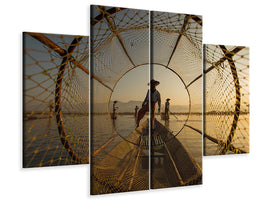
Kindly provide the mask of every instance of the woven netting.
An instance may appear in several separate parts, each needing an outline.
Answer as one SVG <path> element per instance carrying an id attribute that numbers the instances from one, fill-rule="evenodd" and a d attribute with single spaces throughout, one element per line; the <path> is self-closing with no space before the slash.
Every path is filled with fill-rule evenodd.
<path id="1" fill-rule="evenodd" d="M 205 155 L 211 155 L 237 153 L 249 153 L 249 48 L 240 46 L 233 46 L 213 45 L 209 45 L 205 45 L 205 72 L 204 70 L 205 78 L 205 137 Z"/>
<path id="2" fill-rule="evenodd" d="M 193 121 L 193 117 L 190 113 L 197 114 L 195 113 L 202 114 L 202 66 L 202 22 L 201 17 L 193 15 L 179 14 L 174 13 L 158 12 L 153 11 L 151 14 L 151 47 L 152 55 L 151 53 L 152 72 L 151 76 L 154 77 L 153 70 L 153 66 L 159 65 L 175 73 L 183 83 L 185 92 L 187 97 L 187 110 L 183 111 L 188 115 L 182 118 L 177 115 L 178 119 L 182 119 L 181 128 L 174 133 L 176 136 L 181 130 L 185 124 L 194 126 Z M 181 98 L 182 91 L 177 91 L 176 98 Z M 201 130 L 201 127 L 195 127 Z"/>
<path id="3" fill-rule="evenodd" d="M 23 36 L 23 135 L 23 167 L 34 167 L 64 165 L 72 164 L 85 163 L 89 162 L 89 133 L 88 129 L 89 123 L 88 113 L 89 105 L 89 65 L 88 61 L 89 55 L 88 49 L 89 39 L 87 36 L 59 35 L 53 34 L 30 33 L 24 33 Z"/>
<path id="4" fill-rule="evenodd" d="M 120 192 L 149 189 L 149 169 L 143 170 L 148 160 L 148 148 L 143 148 L 141 144 L 144 139 L 144 137 L 135 131 L 135 126 L 132 127 L 132 131 L 125 132 L 121 131 L 124 127 L 126 129 L 133 125 L 116 121 L 111 119 L 112 105 L 112 95 L 116 89 L 117 83 L 129 72 L 142 67 L 150 74 L 143 84 L 147 84 L 151 76 L 153 79 L 153 66 L 157 65 L 165 68 L 173 72 L 182 80 L 188 99 L 186 113 L 188 114 L 183 119 L 179 131 L 174 132 L 174 136 L 181 132 L 186 123 L 193 126 L 190 113 L 196 112 L 201 113 L 202 95 L 202 76 L 198 80 L 194 80 L 202 73 L 202 20 L 199 16 L 161 12 L 151 12 L 144 10 L 98 6 L 91 6 L 91 30 L 90 34 L 91 44 L 91 87 L 92 91 L 91 106 L 92 117 L 91 126 L 91 194 L 100 194 L 114 192 Z M 200 109 L 196 109 L 195 105 L 200 105 Z M 138 74 L 136 78 L 136 83 L 138 83 Z M 159 182 L 157 183 L 163 187 L 165 186 Z M 201 130 L 201 126 L 196 128 Z M 187 128 L 191 131 L 195 130 Z"/>

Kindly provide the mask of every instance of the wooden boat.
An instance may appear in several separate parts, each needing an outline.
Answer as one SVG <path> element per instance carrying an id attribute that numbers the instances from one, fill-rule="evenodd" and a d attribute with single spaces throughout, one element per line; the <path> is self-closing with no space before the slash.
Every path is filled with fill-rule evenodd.
<path id="1" fill-rule="evenodd" d="M 202 170 L 201 168 L 190 153 L 185 147 L 166 127 L 156 120 L 155 121 L 155 127 L 151 134 L 152 134 L 151 163 L 151 188 L 160 188 L 180 186 L 198 184 L 202 184 Z M 157 147 L 162 146 L 162 149 Z M 160 137 L 160 140 L 156 139 Z M 155 142 L 152 141 L 155 140 Z"/>
<path id="2" fill-rule="evenodd" d="M 142 190 L 146 190 L 149 189 L 149 178 L 151 178 L 151 189 L 161 188 L 181 186 L 195 184 L 200 184 L 202 181 L 202 170 L 190 154 L 180 142 L 172 134 L 172 133 L 159 122 L 155 119 L 155 126 L 151 136 L 151 177 L 149 177 L 149 124 L 147 120 L 135 130 L 126 138 L 105 155 L 99 162 L 95 162 L 92 158 L 91 173 L 92 178 L 91 187 L 91 194 L 97 194 L 119 192 Z"/>

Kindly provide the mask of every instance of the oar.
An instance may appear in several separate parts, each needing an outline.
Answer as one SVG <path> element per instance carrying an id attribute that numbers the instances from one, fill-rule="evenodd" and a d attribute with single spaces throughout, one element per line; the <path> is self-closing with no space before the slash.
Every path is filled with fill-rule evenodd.
<path id="1" fill-rule="evenodd" d="M 175 113 L 174 115 L 171 111 L 170 113 L 178 120 L 176 121 L 180 121 L 178 119 L 175 115 Z"/>

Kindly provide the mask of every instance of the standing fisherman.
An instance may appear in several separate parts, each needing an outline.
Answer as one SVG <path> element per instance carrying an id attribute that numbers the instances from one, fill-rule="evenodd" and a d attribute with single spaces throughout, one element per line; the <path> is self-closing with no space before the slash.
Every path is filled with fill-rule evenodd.
<path id="1" fill-rule="evenodd" d="M 165 120 L 169 119 L 169 114 L 170 110 L 169 112 L 170 102 L 169 104 L 170 99 L 168 98 L 167 97 L 165 104 Z"/>
<path id="2" fill-rule="evenodd" d="M 154 129 L 154 125 L 155 109 L 156 103 L 158 103 L 158 111 L 160 114 L 161 100 L 160 93 L 156 90 L 156 86 L 160 84 L 160 82 L 153 79 L 150 81 L 151 95 L 151 121 L 152 129 Z M 149 89 L 148 91 L 144 101 L 142 105 L 142 108 L 139 110 L 136 122 L 137 127 L 139 127 L 139 125 L 140 121 L 149 110 Z"/>
<path id="3" fill-rule="evenodd" d="M 118 107 L 116 106 L 117 102 L 118 101 L 114 101 L 113 104 L 113 114 L 112 118 L 115 119 L 117 119 L 117 111 Z"/>

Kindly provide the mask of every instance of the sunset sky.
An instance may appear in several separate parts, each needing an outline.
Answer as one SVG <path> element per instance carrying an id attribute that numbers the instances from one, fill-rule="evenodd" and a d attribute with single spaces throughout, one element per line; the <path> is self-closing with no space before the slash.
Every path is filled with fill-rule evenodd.
<path id="1" fill-rule="evenodd" d="M 149 88 L 148 84 L 149 80 L 149 65 L 144 65 L 132 70 L 125 75 L 118 83 L 116 87 L 112 96 L 111 100 L 116 100 L 124 102 L 127 102 L 131 100 L 138 101 L 143 101 Z M 157 90 L 161 93 L 161 100 L 163 104 L 167 98 L 171 98 L 171 105 L 188 105 L 188 95 L 184 85 L 178 76 L 168 69 L 162 66 L 156 65 L 154 65 L 152 77 L 161 83 L 157 86 Z"/>

